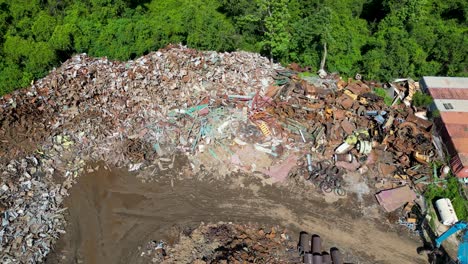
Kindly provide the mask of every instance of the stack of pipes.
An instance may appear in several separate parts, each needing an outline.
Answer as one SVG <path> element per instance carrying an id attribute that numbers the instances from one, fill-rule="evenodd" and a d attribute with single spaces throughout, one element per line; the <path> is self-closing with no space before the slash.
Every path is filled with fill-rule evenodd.
<path id="1" fill-rule="evenodd" d="M 314 234 L 311 236 L 306 232 L 301 232 L 300 234 L 298 248 L 299 253 L 302 257 L 303 263 L 310 264 L 343 264 L 343 260 L 339 250 L 334 247 L 330 249 L 330 255 L 327 251 L 322 251 L 322 241 L 319 235 Z"/>

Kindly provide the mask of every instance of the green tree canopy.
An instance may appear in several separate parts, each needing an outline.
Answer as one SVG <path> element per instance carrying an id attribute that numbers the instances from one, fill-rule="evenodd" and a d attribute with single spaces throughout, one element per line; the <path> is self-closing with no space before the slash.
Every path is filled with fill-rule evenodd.
<path id="1" fill-rule="evenodd" d="M 0 94 L 29 85 L 32 80 L 42 77 L 53 67 L 66 60 L 75 53 L 85 52 L 92 56 L 107 56 L 112 59 L 127 60 L 163 47 L 170 43 L 181 43 L 190 47 L 207 50 L 230 51 L 238 49 L 261 53 L 275 61 L 285 63 L 296 62 L 318 70 L 323 51 L 323 45 L 327 43 L 328 51 L 326 67 L 329 72 L 337 71 L 346 76 L 353 76 L 358 72 L 368 79 L 386 80 L 398 77 L 409 77 L 418 78 L 424 75 L 441 75 L 468 76 L 468 1 L 455 0 L 266 0 L 84 0 L 0 0 Z"/>

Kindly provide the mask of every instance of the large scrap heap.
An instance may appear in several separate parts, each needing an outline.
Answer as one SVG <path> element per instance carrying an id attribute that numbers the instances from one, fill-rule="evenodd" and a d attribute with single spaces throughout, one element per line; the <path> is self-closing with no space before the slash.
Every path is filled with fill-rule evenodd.
<path id="1" fill-rule="evenodd" d="M 233 171 L 256 172 L 265 175 L 273 182 L 280 182 L 298 175 L 314 183 L 326 192 L 334 191 L 339 195 L 346 195 L 346 188 L 341 180 L 352 170 L 380 189 L 389 189 L 409 184 L 415 190 L 422 190 L 429 174 L 424 164 L 429 162 L 433 154 L 430 133 L 431 124 L 413 107 L 401 103 L 390 107 L 372 92 L 375 84 L 358 80 L 342 80 L 338 75 L 331 75 L 326 78 L 310 77 L 299 78 L 296 72 L 271 63 L 259 55 L 243 52 L 230 53 L 202 52 L 179 46 L 172 46 L 130 62 L 120 62 L 91 58 L 84 54 L 76 55 L 46 77 L 33 83 L 31 87 L 0 97 L 0 193 L 2 226 L 0 233 L 0 254 L 3 260 L 42 260 L 62 230 L 64 221 L 62 203 L 67 191 L 81 172 L 86 161 L 101 160 L 115 166 L 126 166 L 133 171 L 144 171 L 149 167 L 154 175 L 166 168 L 175 152 L 184 153 L 189 157 L 193 171 L 216 171 L 215 177 L 221 177 Z M 399 99 L 409 101 L 417 85 L 409 79 L 397 83 Z"/>

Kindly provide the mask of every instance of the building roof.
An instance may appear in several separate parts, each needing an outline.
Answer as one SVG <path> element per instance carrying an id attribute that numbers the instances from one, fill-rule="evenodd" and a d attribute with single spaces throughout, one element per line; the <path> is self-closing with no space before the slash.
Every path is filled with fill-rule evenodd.
<path id="1" fill-rule="evenodd" d="M 468 113 L 464 112 L 440 112 L 440 116 L 444 124 L 468 124 Z"/>
<path id="2" fill-rule="evenodd" d="M 468 89 L 468 78 L 458 77 L 443 77 L 425 76 L 427 77 L 423 77 L 421 82 L 427 87 L 430 88 L 448 88 L 452 89 L 453 88 L 458 89 L 456 88 L 463 89 Z"/>
<path id="3" fill-rule="evenodd" d="M 468 100 L 447 99 L 434 99 L 434 102 L 437 108 L 441 112 L 463 112 L 467 113 L 468 111 Z M 467 115 L 462 115 L 466 118 L 468 117 Z"/>
<path id="4" fill-rule="evenodd" d="M 459 154 L 464 153 L 468 156 L 468 113 L 454 112 L 441 112 L 441 118 L 448 133 L 452 141 L 455 148 Z"/>
<path id="5" fill-rule="evenodd" d="M 450 137 L 444 139 L 451 152 L 457 152 L 452 154 L 452 168 L 458 177 L 468 177 L 468 78 L 456 77 L 437 77 L 429 76 L 423 78 L 420 82 L 422 90 L 429 93 L 433 97 L 435 108 L 440 111 L 440 117 L 442 122 L 439 125 L 443 124 L 444 129 L 447 133 L 443 135 Z"/>
<path id="6" fill-rule="evenodd" d="M 448 134 L 449 138 L 451 142 L 462 167 L 456 170 L 456 174 L 460 177 L 466 177 L 465 171 L 468 166 L 468 112 L 440 111 L 440 117 Z M 463 101 L 466 102 L 468 105 L 468 101 Z"/>
<path id="7" fill-rule="evenodd" d="M 460 88 L 435 88 L 429 87 L 428 90 L 431 96 L 435 99 L 453 99 L 464 100 L 468 100 L 468 89 Z"/>
<path id="8" fill-rule="evenodd" d="M 467 142 L 468 140 L 467 136 L 468 130 L 468 124 L 448 124 L 446 123 L 445 125 L 449 134 L 450 137 L 453 138 L 467 138 Z"/>

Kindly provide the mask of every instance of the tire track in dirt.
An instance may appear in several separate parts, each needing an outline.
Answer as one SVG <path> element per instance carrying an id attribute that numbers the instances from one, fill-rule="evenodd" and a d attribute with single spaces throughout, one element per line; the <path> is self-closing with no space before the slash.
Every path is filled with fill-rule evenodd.
<path id="1" fill-rule="evenodd" d="M 170 234 L 173 227 L 195 227 L 201 222 L 216 222 L 220 221 L 242 223 L 252 222 L 267 226 L 278 225 L 287 227 L 294 240 L 298 238 L 298 233 L 302 230 L 319 234 L 324 238 L 326 247 L 337 246 L 347 255 L 356 255 L 353 261 L 361 263 L 425 263 L 423 258 L 416 254 L 416 249 L 419 245 L 417 241 L 382 231 L 371 219 L 360 218 L 359 214 L 352 214 L 352 208 L 337 209 L 336 204 L 328 204 L 313 195 L 305 195 L 288 191 L 288 187 L 264 186 L 259 180 L 243 175 L 232 175 L 230 179 L 208 182 L 195 179 L 176 180 L 171 183 L 169 175 L 158 175 L 162 179 L 155 183 L 140 183 L 134 175 L 121 170 L 100 170 L 81 176 L 79 182 L 71 189 L 71 195 L 66 203 L 69 208 L 69 224 L 66 235 L 62 237 L 55 250 L 48 259 L 48 263 L 74 263 L 78 260 L 88 263 L 140 263 L 138 247 L 151 240 L 171 240 Z"/>

